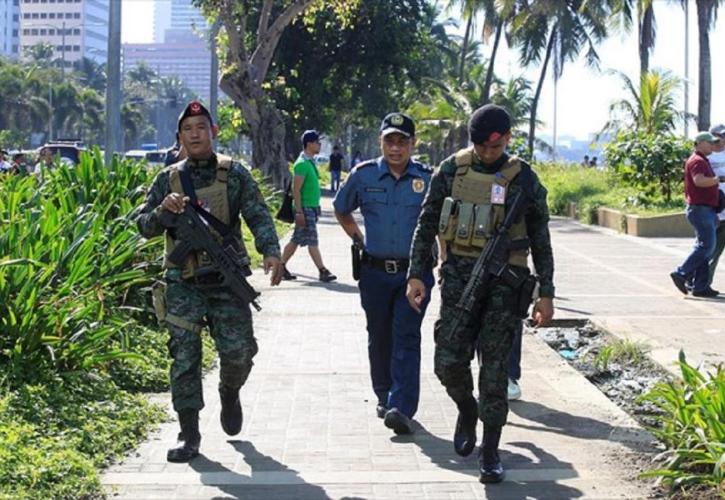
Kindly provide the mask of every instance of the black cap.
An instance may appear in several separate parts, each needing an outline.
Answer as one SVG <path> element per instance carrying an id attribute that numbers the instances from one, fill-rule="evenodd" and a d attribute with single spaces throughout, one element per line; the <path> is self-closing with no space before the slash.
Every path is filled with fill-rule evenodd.
<path id="1" fill-rule="evenodd" d="M 178 118 L 177 126 L 177 130 L 180 131 L 182 122 L 186 118 L 194 116 L 205 116 L 213 127 L 214 123 L 212 117 L 210 113 L 206 107 L 198 101 L 194 100 L 189 103 L 184 109 L 181 113 Z"/>
<path id="2" fill-rule="evenodd" d="M 381 124 L 380 131 L 382 137 L 391 133 L 400 133 L 407 137 L 415 136 L 415 125 L 412 118 L 405 114 L 396 112 L 386 115 Z"/>
<path id="3" fill-rule="evenodd" d="M 301 137 L 303 148 L 309 143 L 319 141 L 320 137 L 319 133 L 315 130 L 307 130 L 303 133 Z"/>
<path id="4" fill-rule="evenodd" d="M 0 154 L 5 155 L 9 154 L 8 153 L 6 150 L 2 149 L 0 149 Z"/>
<path id="5" fill-rule="evenodd" d="M 486 142 L 498 140 L 502 136 L 510 132 L 511 126 L 511 118 L 507 111 L 502 107 L 492 104 L 487 104 L 474 111 L 469 121 L 469 136 L 472 143 L 477 144 L 482 144 Z"/>

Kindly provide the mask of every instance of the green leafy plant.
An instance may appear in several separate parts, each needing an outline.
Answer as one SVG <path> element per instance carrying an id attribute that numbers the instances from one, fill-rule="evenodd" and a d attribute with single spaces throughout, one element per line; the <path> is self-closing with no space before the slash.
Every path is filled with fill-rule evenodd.
<path id="1" fill-rule="evenodd" d="M 605 155 L 606 161 L 616 177 L 622 182 L 637 188 L 650 198 L 660 194 L 668 201 L 672 201 L 673 195 L 679 188 L 683 180 L 683 164 L 691 152 L 692 146 L 690 141 L 670 134 L 623 131 L 618 133 L 615 137 L 605 148 Z"/>
<path id="2" fill-rule="evenodd" d="M 620 363 L 626 363 L 636 365 L 642 362 L 646 357 L 649 347 L 645 344 L 627 339 L 617 339 L 608 343 L 598 352 L 593 361 L 595 368 L 601 371 L 606 371 L 611 363 L 615 362 Z"/>
<path id="3" fill-rule="evenodd" d="M 660 477 L 674 492 L 697 486 L 711 487 L 725 498 L 725 369 L 719 365 L 713 373 L 705 374 L 687 363 L 684 352 L 680 351 L 679 363 L 682 379 L 660 383 L 642 397 L 663 411 L 655 417 L 659 425 L 649 429 L 668 447 L 658 458 L 665 461 L 664 467 L 644 473 L 644 477 Z"/>

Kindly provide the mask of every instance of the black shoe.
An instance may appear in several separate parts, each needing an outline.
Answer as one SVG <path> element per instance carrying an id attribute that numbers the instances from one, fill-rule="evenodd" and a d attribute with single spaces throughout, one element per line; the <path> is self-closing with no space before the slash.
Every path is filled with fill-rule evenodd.
<path id="1" fill-rule="evenodd" d="M 687 296 L 688 290 L 686 284 L 686 280 L 684 276 L 675 271 L 669 274 L 673 282 L 679 291 Z"/>
<path id="2" fill-rule="evenodd" d="M 283 274 L 281 279 L 285 281 L 297 280 L 297 276 L 290 273 L 286 267 L 285 265 Z"/>
<path id="3" fill-rule="evenodd" d="M 182 442 L 181 446 L 167 450 L 167 461 L 171 462 L 182 463 L 187 462 L 199 455 L 199 450 L 201 437 L 199 432 L 198 421 L 198 410 L 184 410 L 178 413 L 181 430 L 178 437 L 180 442 Z"/>
<path id="4" fill-rule="evenodd" d="M 695 297 L 711 298 L 716 297 L 718 296 L 720 292 L 716 290 L 715 290 L 708 286 L 707 288 L 701 291 L 692 291 L 692 295 Z"/>
<path id="5" fill-rule="evenodd" d="M 453 441 L 454 445 L 454 449 L 457 454 L 461 456 L 469 456 L 475 447 L 476 441 L 476 430 L 478 419 L 477 403 L 472 397 L 471 400 L 461 404 L 459 407 L 459 413 L 456 424 Z"/>
<path id="6" fill-rule="evenodd" d="M 388 410 L 388 408 L 382 403 L 378 403 L 376 407 L 376 413 L 378 418 L 383 419 Z"/>
<path id="7" fill-rule="evenodd" d="M 503 466 L 499 457 L 498 448 L 501 435 L 501 427 L 487 429 L 484 423 L 484 435 L 482 444 L 479 453 L 479 482 L 484 483 L 498 483 L 504 480 L 505 474 Z"/>
<path id="8" fill-rule="evenodd" d="M 220 422 L 225 433 L 231 436 L 237 435 L 241 431 L 243 418 L 241 405 L 239 398 L 239 390 L 230 389 L 220 384 L 219 390 L 221 402 Z"/>
<path id="9" fill-rule="evenodd" d="M 385 413 L 384 420 L 384 425 L 394 431 L 397 435 L 406 434 L 412 434 L 412 424 L 409 418 L 396 408 L 392 408 Z"/>
<path id="10" fill-rule="evenodd" d="M 484 459 L 484 454 L 481 450 L 479 453 L 479 482 L 484 483 L 501 483 L 505 477 L 505 471 L 499 457 L 497 452 L 490 458 L 488 460 Z"/>
<path id="11" fill-rule="evenodd" d="M 326 268 L 322 267 L 324 268 L 320 268 L 319 273 L 319 280 L 323 282 L 331 282 L 337 279 L 337 277 L 333 274 Z"/>

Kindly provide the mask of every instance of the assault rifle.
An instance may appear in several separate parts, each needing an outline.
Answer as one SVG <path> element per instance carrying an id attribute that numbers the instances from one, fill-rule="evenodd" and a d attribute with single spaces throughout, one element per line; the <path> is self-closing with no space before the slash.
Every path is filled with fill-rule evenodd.
<path id="1" fill-rule="evenodd" d="M 524 188 L 516 193 L 502 222 L 495 228 L 494 233 L 477 259 L 473 268 L 469 279 L 456 305 L 458 312 L 453 320 L 452 335 L 455 335 L 464 317 L 470 315 L 478 298 L 493 277 L 501 277 L 507 282 L 516 287 L 526 283 L 525 277 L 521 277 L 508 263 L 509 251 L 515 247 L 507 233 L 516 220 L 522 215 L 528 204 L 528 196 Z M 533 281 L 530 286 L 528 307 L 535 282 L 532 276 Z"/>
<path id="2" fill-rule="evenodd" d="M 213 269 L 223 276 L 222 285 L 231 289 L 233 293 L 246 304 L 251 304 L 258 312 L 262 309 L 255 299 L 261 295 L 247 282 L 246 277 L 251 275 L 249 258 L 240 254 L 231 243 L 223 245 L 219 243 L 197 211 L 191 204 L 187 203 L 182 213 L 178 215 L 165 211 L 164 217 L 169 217 L 164 222 L 166 226 L 174 229 L 178 243 L 169 257 L 170 261 L 178 266 L 183 266 L 188 254 L 193 251 L 205 251 L 211 259 Z"/>

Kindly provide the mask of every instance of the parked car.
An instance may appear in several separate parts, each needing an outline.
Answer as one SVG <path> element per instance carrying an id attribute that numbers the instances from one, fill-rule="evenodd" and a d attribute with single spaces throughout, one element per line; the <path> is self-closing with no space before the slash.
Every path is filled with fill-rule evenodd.
<path id="1" fill-rule="evenodd" d="M 124 155 L 124 158 L 138 160 L 146 160 L 149 165 L 156 166 L 163 166 L 165 160 L 166 154 L 166 150 L 156 150 L 152 151 L 141 149 L 127 151 Z"/>
<path id="2" fill-rule="evenodd" d="M 47 143 L 41 147 L 44 148 L 49 148 L 53 156 L 60 156 L 61 161 L 65 163 L 69 163 L 76 166 L 80 161 L 80 153 L 85 150 L 85 148 L 80 141 L 70 140 L 59 140 L 53 142 Z"/>

